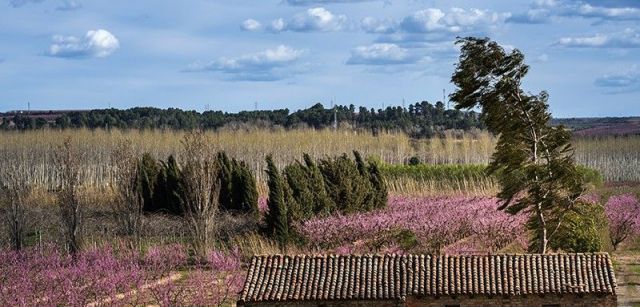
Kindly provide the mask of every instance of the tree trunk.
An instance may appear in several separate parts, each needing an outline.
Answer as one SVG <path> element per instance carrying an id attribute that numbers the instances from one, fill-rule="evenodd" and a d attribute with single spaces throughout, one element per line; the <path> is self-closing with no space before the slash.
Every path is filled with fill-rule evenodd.
<path id="1" fill-rule="evenodd" d="M 548 240 L 546 223 L 544 215 L 541 208 L 541 204 L 538 204 L 537 207 L 536 214 L 540 224 L 538 229 L 539 233 L 538 251 L 537 252 L 541 254 L 546 254 L 547 250 Z"/>

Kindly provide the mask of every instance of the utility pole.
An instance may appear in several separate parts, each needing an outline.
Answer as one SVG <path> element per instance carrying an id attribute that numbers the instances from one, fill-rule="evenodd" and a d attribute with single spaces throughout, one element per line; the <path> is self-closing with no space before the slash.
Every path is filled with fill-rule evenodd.
<path id="1" fill-rule="evenodd" d="M 402 108 L 404 111 L 405 107 L 405 99 L 403 96 L 402 101 Z"/>
<path id="2" fill-rule="evenodd" d="M 333 116 L 334 114 L 333 122 L 332 127 L 333 125 L 333 130 L 336 131 L 337 129 L 337 107 L 334 103 L 334 101 L 332 98 L 331 103 L 331 105 L 333 109 L 334 113 Z"/>
<path id="3" fill-rule="evenodd" d="M 254 103 L 254 110 L 257 111 L 258 109 L 258 103 L 256 100 Z"/>
<path id="4" fill-rule="evenodd" d="M 445 90 L 445 89 L 442 90 L 443 94 L 443 100 L 442 102 L 444 103 L 446 99 Z M 447 99 L 446 104 L 447 102 L 447 109 L 450 109 L 450 103 Z"/>
<path id="5" fill-rule="evenodd" d="M 30 112 L 30 102 L 28 102 L 28 108 L 27 112 L 28 110 L 27 114 L 31 113 Z"/>

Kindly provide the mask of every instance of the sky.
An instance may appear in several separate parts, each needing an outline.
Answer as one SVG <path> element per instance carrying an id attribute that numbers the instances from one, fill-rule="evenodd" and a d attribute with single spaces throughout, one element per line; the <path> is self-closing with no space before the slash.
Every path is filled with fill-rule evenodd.
<path id="1" fill-rule="evenodd" d="M 516 48 L 522 51 L 531 69 L 524 82 L 525 90 L 532 93 L 547 90 L 551 112 L 557 117 L 640 116 L 640 1 L 636 0 L 228 0 L 191 0 L 177 1 L 155 0 L 0 0 L 0 111 L 23 109 L 69 109 L 124 108 L 142 106 L 235 112 L 243 110 L 288 108 L 293 111 L 321 102 L 329 107 L 331 102 L 378 108 L 425 100 L 436 102 L 456 89 L 449 82 L 459 55 L 455 37 L 488 36 L 509 50 Z"/>

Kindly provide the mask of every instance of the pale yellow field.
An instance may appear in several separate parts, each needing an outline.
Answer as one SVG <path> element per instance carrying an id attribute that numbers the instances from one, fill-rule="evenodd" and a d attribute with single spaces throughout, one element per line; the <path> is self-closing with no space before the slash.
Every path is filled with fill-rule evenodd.
<path id="1" fill-rule="evenodd" d="M 207 133 L 216 150 L 224 150 L 232 157 L 246 161 L 254 170 L 259 182 L 263 182 L 264 157 L 271 152 L 279 167 L 300 158 L 304 152 L 316 157 L 331 156 L 358 150 L 366 156 L 375 156 L 387 163 L 403 163 L 413 156 L 419 157 L 421 161 L 429 163 L 470 163 L 483 164 L 489 161 L 495 145 L 495 138 L 485 132 L 449 133 L 445 137 L 426 140 L 413 140 L 403 134 L 382 133 L 375 136 L 368 133 L 357 133 L 352 131 L 278 130 L 271 131 L 256 130 L 252 131 L 223 131 Z M 56 187 L 57 177 L 52 165 L 53 151 L 67 137 L 71 137 L 83 154 L 82 180 L 88 187 L 103 187 L 109 183 L 111 172 L 110 154 L 116 144 L 123 139 L 130 139 L 139 153 L 148 152 L 158 159 L 165 159 L 171 154 L 179 153 L 184 132 L 154 130 L 150 131 L 92 130 L 83 129 L 66 131 L 48 130 L 17 132 L 0 132 L 0 169 L 6 169 L 10 165 L 17 166 L 30 181 L 44 188 Z M 620 181 L 640 181 L 640 136 L 596 139 L 578 139 L 574 141 L 578 163 L 597 169 L 605 176 L 605 180 Z M 412 182 L 390 182 L 391 191 L 430 189 L 427 187 L 416 187 Z M 473 188 L 465 182 L 453 190 L 463 190 Z M 491 189 L 486 183 L 482 183 L 481 190 Z"/>

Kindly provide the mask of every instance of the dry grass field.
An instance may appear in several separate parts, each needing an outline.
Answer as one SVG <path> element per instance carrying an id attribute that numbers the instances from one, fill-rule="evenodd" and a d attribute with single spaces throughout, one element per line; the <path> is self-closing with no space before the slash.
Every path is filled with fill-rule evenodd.
<path id="1" fill-rule="evenodd" d="M 404 164 L 412 157 L 417 157 L 421 162 L 435 164 L 486 164 L 490 159 L 496 140 L 493 136 L 481 131 L 447 133 L 444 137 L 417 141 L 399 133 L 382 133 L 375 135 L 350 131 L 310 130 L 281 130 L 269 131 L 259 130 L 221 131 L 207 133 L 216 150 L 224 150 L 231 156 L 248 163 L 256 174 L 262 195 L 265 191 L 264 180 L 265 156 L 272 153 L 276 164 L 282 166 L 302 157 L 304 152 L 316 157 L 332 156 L 357 150 L 365 156 L 371 156 L 390 164 Z M 57 186 L 57 175 L 53 169 L 53 151 L 69 136 L 79 147 L 83 155 L 81 180 L 87 188 L 103 188 L 110 182 L 112 174 L 111 154 L 117 143 L 124 139 L 130 140 L 139 153 L 147 152 L 158 159 L 165 160 L 170 154 L 178 154 L 184 132 L 153 130 L 142 131 L 134 130 L 53 130 L 45 130 L 18 132 L 0 132 L 0 169 L 17 168 L 32 182 L 46 190 Z M 575 138 L 576 158 L 579 164 L 593 168 L 601 172 L 606 181 L 640 181 L 640 136 L 623 137 Z M 459 192 L 465 191 L 474 193 L 491 194 L 495 191 L 491 182 L 480 182 L 464 181 L 445 189 L 436 182 L 421 182 L 400 178 L 388 183 L 392 192 L 420 192 L 424 194 Z"/>

